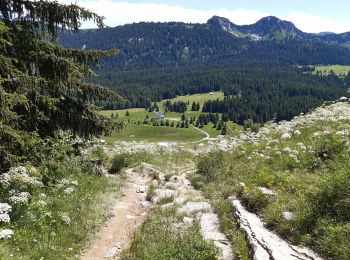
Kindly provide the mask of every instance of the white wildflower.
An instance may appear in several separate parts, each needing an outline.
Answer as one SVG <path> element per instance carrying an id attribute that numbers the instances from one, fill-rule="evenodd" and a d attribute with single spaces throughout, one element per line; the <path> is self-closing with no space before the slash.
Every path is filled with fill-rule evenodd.
<path id="1" fill-rule="evenodd" d="M 306 151 L 307 149 L 307 148 L 303 143 L 299 142 L 298 144 L 297 142 L 297 145 L 301 150 Z"/>
<path id="2" fill-rule="evenodd" d="M 9 204 L 5 203 L 0 203 L 0 214 L 6 213 L 10 212 L 12 208 Z"/>
<path id="3" fill-rule="evenodd" d="M 27 170 L 24 166 L 20 166 L 18 167 L 14 167 L 10 168 L 10 170 L 2 175 L 0 179 L 0 183 L 1 183 L 3 187 L 8 188 L 12 185 L 15 186 L 20 189 L 22 188 L 33 187 L 41 187 L 43 186 L 42 182 L 37 179 L 37 177 L 33 177 L 29 175 Z"/>
<path id="4" fill-rule="evenodd" d="M 294 154 L 290 154 L 289 157 L 297 162 L 299 162 L 298 157 Z"/>
<path id="5" fill-rule="evenodd" d="M 13 231 L 9 229 L 4 229 L 6 230 L 1 230 L 0 233 L 0 239 L 7 238 L 11 238 L 14 233 Z"/>
<path id="6" fill-rule="evenodd" d="M 294 131 L 294 133 L 296 136 L 300 136 L 301 134 L 302 133 L 298 130 Z"/>
<path id="7" fill-rule="evenodd" d="M 291 150 L 291 154 L 298 155 L 299 155 L 299 152 L 296 150 Z"/>
<path id="8" fill-rule="evenodd" d="M 285 133 L 280 137 L 284 140 L 287 140 L 291 138 L 291 135 L 289 133 Z"/>
<path id="9" fill-rule="evenodd" d="M 283 148 L 283 152 L 290 153 L 292 152 L 292 149 L 288 147 L 284 147 L 286 148 Z"/>
<path id="10" fill-rule="evenodd" d="M 0 222 L 7 223 L 11 222 L 10 221 L 10 217 L 9 214 L 5 213 L 1 213 L 3 214 L 0 214 Z"/>
<path id="11" fill-rule="evenodd" d="M 40 200 L 36 202 L 39 206 L 43 207 L 47 205 L 47 202 L 43 200 Z"/>
<path id="12" fill-rule="evenodd" d="M 65 224 L 70 225 L 71 224 L 71 220 L 68 214 L 66 213 L 62 213 L 61 218 L 62 216 L 62 220 Z"/>
<path id="13" fill-rule="evenodd" d="M 40 193 L 39 196 L 40 199 L 42 200 L 46 199 L 46 194 L 42 193 Z"/>
<path id="14" fill-rule="evenodd" d="M 321 133 L 319 132 L 315 132 L 314 131 L 313 136 L 316 137 L 320 136 Z"/>
<path id="15" fill-rule="evenodd" d="M 337 130 L 336 135 L 342 136 L 346 136 L 349 135 L 349 131 L 347 130 L 343 130 L 342 131 L 338 131 Z"/>
<path id="16" fill-rule="evenodd" d="M 11 197 L 9 198 L 9 202 L 12 204 L 27 204 L 30 198 L 30 194 L 27 192 L 16 192 L 12 191 Z"/>
<path id="17" fill-rule="evenodd" d="M 60 180 L 56 186 L 57 190 L 58 189 L 64 188 L 70 185 L 72 185 L 77 186 L 78 184 L 79 183 L 75 180 L 70 180 L 63 178 L 65 179 Z"/>
<path id="18" fill-rule="evenodd" d="M 64 193 L 69 194 L 73 192 L 74 192 L 74 188 L 73 187 L 69 187 L 65 189 L 64 192 Z"/>
<path id="19" fill-rule="evenodd" d="M 62 186 L 69 185 L 70 184 L 70 180 L 63 178 L 65 179 L 61 179 L 58 183 L 64 185 Z"/>

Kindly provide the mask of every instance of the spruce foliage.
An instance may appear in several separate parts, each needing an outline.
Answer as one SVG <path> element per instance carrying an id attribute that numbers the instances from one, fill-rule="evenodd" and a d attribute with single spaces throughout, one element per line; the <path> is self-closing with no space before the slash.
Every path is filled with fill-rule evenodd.
<path id="1" fill-rule="evenodd" d="M 102 87 L 84 82 L 84 77 L 94 75 L 89 67 L 96 66 L 101 58 L 111 55 L 115 51 L 85 51 L 73 49 L 65 49 L 54 44 L 53 42 L 61 28 L 77 30 L 83 21 L 93 20 L 99 27 L 103 27 L 103 17 L 89 11 L 74 4 L 66 5 L 53 1 L 1 0 L 0 5 L 0 145 L 0 172 L 21 161 L 34 157 L 37 149 L 43 138 L 54 135 L 57 130 L 70 130 L 76 135 L 86 138 L 110 132 L 112 125 L 111 121 L 97 114 L 98 108 L 93 105 L 92 101 L 109 99 L 115 102 L 121 99 L 117 94 Z M 52 40 L 43 42 L 43 37 Z"/>

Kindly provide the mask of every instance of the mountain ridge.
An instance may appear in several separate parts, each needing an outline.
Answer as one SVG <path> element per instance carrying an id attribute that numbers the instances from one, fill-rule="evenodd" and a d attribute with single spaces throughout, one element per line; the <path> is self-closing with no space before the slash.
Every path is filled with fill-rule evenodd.
<path id="1" fill-rule="evenodd" d="M 195 24 L 175 22 L 162 23 L 144 22 L 93 30 L 82 30 L 76 33 L 63 32 L 60 36 L 60 43 L 65 47 L 80 49 L 84 46 L 88 49 L 94 49 L 105 50 L 115 48 L 120 49 L 120 55 L 105 60 L 103 70 L 121 70 L 152 68 L 176 67 L 181 66 L 210 66 L 214 64 L 232 62 L 262 61 L 287 63 L 297 65 L 333 64 L 350 65 L 350 33 L 338 34 L 313 34 L 302 32 L 293 23 L 271 16 L 263 18 L 251 25 L 236 25 L 226 18 L 214 16 L 205 23 L 201 24 Z"/>
<path id="2" fill-rule="evenodd" d="M 237 37 L 245 37 L 253 39 L 251 40 L 274 39 L 278 39 L 291 37 L 292 38 L 297 38 L 307 40 L 317 40 L 330 43 L 334 43 L 343 44 L 350 40 L 350 31 L 341 33 L 327 32 L 314 33 L 310 33 L 304 32 L 295 26 L 295 24 L 289 21 L 281 19 L 275 16 L 267 16 L 260 19 L 256 22 L 252 24 L 238 25 L 232 22 L 227 18 L 214 15 L 207 21 L 207 25 L 208 24 L 221 29 L 230 33 Z"/>

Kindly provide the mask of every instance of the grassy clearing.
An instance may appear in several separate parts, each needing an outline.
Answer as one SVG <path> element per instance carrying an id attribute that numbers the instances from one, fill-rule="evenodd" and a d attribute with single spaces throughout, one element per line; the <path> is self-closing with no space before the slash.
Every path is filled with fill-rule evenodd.
<path id="1" fill-rule="evenodd" d="M 176 97 L 172 99 L 170 99 L 171 102 L 178 101 L 182 101 L 187 102 L 187 100 L 190 104 L 188 108 L 189 111 L 193 102 L 198 103 L 199 103 L 202 108 L 204 103 L 204 102 L 208 100 L 224 99 L 224 93 L 222 92 L 210 92 L 213 94 L 207 93 L 199 94 L 180 96 Z M 162 102 L 160 102 L 159 105 L 160 108 L 162 106 Z"/>
<path id="2" fill-rule="evenodd" d="M 182 128 L 170 127 L 158 126 L 158 127 L 147 125 L 140 124 L 142 125 L 127 124 L 125 128 L 120 132 L 113 132 L 111 136 L 103 137 L 107 142 L 112 143 L 116 141 L 135 141 L 156 142 L 160 142 L 162 141 L 167 142 L 175 141 L 186 142 L 190 142 L 197 141 L 201 139 L 206 136 L 190 126 L 190 128 Z"/>
<path id="3" fill-rule="evenodd" d="M 128 126 L 121 132 L 113 132 L 112 136 L 103 138 L 111 143 L 118 140 L 131 141 L 144 141 L 148 142 L 171 141 L 191 142 L 198 141 L 206 136 L 198 131 L 190 128 L 188 129 L 172 127 L 156 127 L 142 123 L 148 117 L 147 121 L 157 118 L 155 112 L 149 112 L 142 108 L 131 108 L 133 109 L 115 110 L 106 110 L 100 111 L 100 114 L 109 117 L 113 114 L 118 114 L 119 120 L 124 121 Z M 223 99 L 224 97 L 223 92 L 213 92 L 212 96 L 210 93 L 181 96 L 175 98 L 170 101 L 182 100 L 190 103 L 187 110 L 184 114 L 188 119 L 192 118 L 198 118 L 202 111 L 191 111 L 192 102 L 200 103 L 201 108 L 206 100 Z M 212 127 L 212 122 L 207 125 L 202 129 L 209 134 L 211 138 L 217 137 L 222 131 Z M 172 112 L 165 113 L 166 118 L 164 121 L 168 119 L 175 122 L 181 120 L 182 113 Z M 228 126 L 237 128 L 235 124 L 229 122 Z M 162 112 L 162 102 L 159 102 L 159 106 Z M 129 116 L 125 116 L 128 110 Z"/>
<path id="4" fill-rule="evenodd" d="M 150 119 L 152 118 L 156 118 L 156 114 L 153 112 L 149 112 L 147 111 L 143 108 L 130 108 L 132 109 L 114 110 L 103 110 L 99 112 L 102 115 L 109 117 L 113 114 L 115 115 L 118 114 L 118 118 L 122 120 L 141 120 L 143 121 L 146 117 L 147 115 Z M 126 111 L 127 111 L 131 114 L 128 116 L 126 116 Z"/>
<path id="5" fill-rule="evenodd" d="M 337 75 L 339 76 L 348 74 L 349 71 L 350 73 L 350 66 L 338 65 L 331 65 L 327 66 L 315 66 L 315 70 L 316 69 L 314 73 L 318 72 L 317 71 L 323 74 L 323 75 L 327 75 L 332 71 Z"/>
<path id="6" fill-rule="evenodd" d="M 121 259 L 126 259 L 130 260 L 135 259 L 143 259 L 147 260 L 160 259 L 171 259 L 175 260 L 188 259 L 216 259 L 219 253 L 217 248 L 211 243 L 204 240 L 200 232 L 200 228 L 196 222 L 185 231 L 181 231 L 172 225 L 181 221 L 181 216 L 177 216 L 176 209 L 175 207 L 172 208 L 162 209 L 158 207 L 154 210 L 134 236 L 132 243 L 129 249 L 123 253 Z"/>
<path id="7" fill-rule="evenodd" d="M 82 171 L 81 165 L 81 161 L 76 158 L 67 158 L 59 163 L 51 162 L 49 168 L 51 176 L 63 176 L 67 179 L 76 181 L 78 184 L 74 187 L 74 191 L 70 193 L 65 192 L 65 187 L 60 189 L 55 185 L 52 184 L 46 188 L 36 192 L 32 192 L 31 203 L 21 208 L 16 208 L 11 217 L 11 227 L 15 232 L 14 236 L 10 239 L 2 241 L 0 245 L 0 259 L 9 259 L 10 255 L 14 259 L 71 259 L 80 254 L 81 250 L 85 248 L 103 222 L 108 218 L 113 196 L 119 195 L 121 190 L 125 183 L 125 177 L 122 175 L 111 178 L 94 175 Z M 45 201 L 40 203 L 37 201 Z"/>
<path id="8" fill-rule="evenodd" d="M 326 125 L 322 122 L 316 124 L 300 128 L 301 135 L 293 135 L 291 139 L 281 141 L 281 134 L 274 134 L 267 140 L 262 140 L 257 144 L 248 143 L 229 153 L 215 153 L 200 159 L 198 165 L 199 173 L 193 176 L 193 183 L 202 190 L 207 197 L 213 202 L 224 203 L 224 199 L 231 195 L 237 195 L 250 210 L 259 213 L 263 218 L 267 226 L 292 242 L 306 244 L 328 259 L 350 259 L 350 227 L 349 223 L 350 219 L 349 194 L 348 189 L 350 177 L 350 159 L 347 142 L 349 135 L 343 136 L 338 132 L 349 128 L 349 122 L 345 124 L 327 122 L 327 132 L 323 133 Z M 257 187 L 264 187 L 272 190 L 276 193 L 275 197 L 263 194 Z M 290 220 L 285 219 L 282 213 L 287 211 L 293 213 L 295 217 Z M 246 251 L 244 243 L 240 242 L 242 249 L 237 250 L 243 255 Z M 234 241 L 242 241 L 240 236 L 232 235 Z M 229 213 L 229 208 L 221 210 L 224 215 Z M 226 232 L 231 230 L 236 231 L 232 228 L 224 228 Z"/>

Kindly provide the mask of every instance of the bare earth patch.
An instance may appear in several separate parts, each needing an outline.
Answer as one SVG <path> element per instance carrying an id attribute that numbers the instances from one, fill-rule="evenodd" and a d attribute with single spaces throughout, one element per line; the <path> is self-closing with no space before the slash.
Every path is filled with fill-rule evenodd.
<path id="1" fill-rule="evenodd" d="M 145 188 L 150 180 L 148 176 L 142 173 L 134 172 L 133 169 L 128 169 L 126 172 L 129 180 L 127 190 L 124 192 L 123 197 L 116 201 L 112 211 L 113 216 L 106 222 L 104 227 L 97 233 L 97 238 L 83 254 L 81 257 L 82 260 L 93 260 L 109 258 L 111 259 L 116 258 L 123 249 L 127 248 L 137 227 L 142 224 L 146 216 L 148 208 L 145 202 L 146 194 Z"/>

